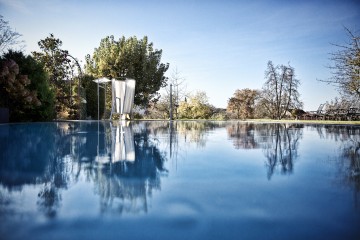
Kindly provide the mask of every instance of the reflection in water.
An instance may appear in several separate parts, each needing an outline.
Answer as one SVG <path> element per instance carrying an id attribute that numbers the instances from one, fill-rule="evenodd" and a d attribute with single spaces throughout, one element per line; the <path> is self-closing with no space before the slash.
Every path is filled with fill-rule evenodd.
<path id="1" fill-rule="evenodd" d="M 360 127 L 356 126 L 325 126 L 286 124 L 260 124 L 236 122 L 213 122 L 191 121 L 186 122 L 152 121 L 143 121 L 126 124 L 110 122 L 64 122 L 40 124 L 0 124 L 0 238 L 12 239 L 85 238 L 114 238 L 120 236 L 131 239 L 142 239 L 154 234 L 157 239 L 182 238 L 186 235 L 199 239 L 225 239 L 244 238 L 265 239 L 276 231 L 276 238 L 320 239 L 328 236 L 343 239 L 359 239 L 359 206 L 352 207 L 354 192 L 355 204 L 359 204 Z M 270 180 L 275 174 L 292 174 L 290 178 L 266 181 L 264 171 Z M 336 187 L 328 178 L 336 180 L 343 187 Z M 328 218 L 321 217 L 326 211 Z M 177 164 L 178 156 L 182 160 Z M 279 205 L 279 195 L 282 200 Z"/>
<path id="2" fill-rule="evenodd" d="M 131 125 L 120 125 L 111 126 L 112 137 L 111 146 L 111 152 L 106 152 L 102 155 L 109 155 L 111 160 L 110 162 L 101 161 L 102 164 L 100 169 L 93 168 L 93 180 L 95 184 L 95 190 L 101 199 L 101 212 L 130 212 L 134 213 L 139 212 L 147 212 L 147 198 L 152 195 L 152 190 L 160 190 L 160 175 L 167 172 L 163 165 L 164 163 L 164 156 L 156 146 L 156 142 L 149 135 L 146 128 L 142 127 L 138 127 L 134 133 Z M 98 160 L 97 156 L 95 159 Z"/>
<path id="3" fill-rule="evenodd" d="M 233 141 L 233 144 L 236 149 L 246 149 L 263 148 L 266 159 L 267 175 L 268 179 L 270 179 L 276 170 L 280 168 L 280 173 L 285 174 L 291 174 L 293 171 L 293 162 L 298 157 L 297 148 L 298 150 L 299 141 L 302 136 L 303 126 L 298 124 L 265 124 L 243 123 L 238 123 L 230 124 L 227 128 L 229 138 Z"/>
<path id="4" fill-rule="evenodd" d="M 337 180 L 342 186 L 348 186 L 353 189 L 354 195 L 354 201 L 358 209 L 360 206 L 360 141 L 360 128 L 351 126 L 336 126 L 332 125 L 328 126 L 323 126 L 315 126 L 320 137 L 325 138 L 329 138 L 341 143 L 338 150 L 339 154 L 336 158 L 337 167 L 338 171 Z"/>
<path id="5" fill-rule="evenodd" d="M 255 141 L 255 137 L 254 132 L 255 124 L 251 123 L 242 123 L 238 122 L 233 124 L 232 124 L 227 127 L 227 130 L 229 138 L 232 139 L 234 147 L 237 149 L 254 149 L 259 147 L 258 143 Z"/>
<path id="6" fill-rule="evenodd" d="M 277 172 L 283 174 L 293 174 L 294 163 L 298 157 L 299 142 L 303 135 L 304 125 L 294 124 L 262 124 L 235 122 L 224 122 L 190 121 L 184 122 L 150 121 L 135 123 L 95 122 L 64 122 L 40 124 L 14 124 L 0 125 L 0 209 L 0 213 L 6 212 L 9 193 L 21 192 L 24 186 L 37 186 L 37 208 L 46 216 L 50 218 L 56 217 L 61 206 L 64 192 L 83 180 L 91 184 L 92 189 L 98 198 L 101 213 L 105 214 L 114 213 L 119 214 L 148 212 L 148 203 L 154 192 L 161 190 L 161 177 L 169 175 L 164 165 L 167 158 L 174 159 L 186 157 L 187 146 L 194 146 L 193 151 L 203 151 L 217 129 L 226 129 L 227 136 L 232 142 L 234 148 L 251 150 L 262 149 L 265 159 L 268 180 Z M 341 182 L 354 187 L 356 199 L 360 191 L 360 129 L 347 126 L 313 126 L 321 138 L 332 139 L 341 143 L 338 165 Z"/>
<path id="7" fill-rule="evenodd" d="M 302 135 L 302 128 L 297 125 L 276 124 L 277 125 L 269 125 L 268 131 L 265 133 L 268 137 L 264 147 L 265 155 L 268 161 L 267 163 L 268 173 L 268 178 L 269 180 L 278 166 L 282 174 L 291 174 L 293 171 L 293 164 L 294 160 L 298 157 L 297 149 Z"/>
<path id="8" fill-rule="evenodd" d="M 115 124 L 108 122 L 75 123 L 71 122 L 60 122 L 55 124 L 11 125 L 1 125 L 1 143 L 5 143 L 1 147 L 0 183 L 10 191 L 21 191 L 24 185 L 39 185 L 41 189 L 38 194 L 38 207 L 46 216 L 51 218 L 56 216 L 62 198 L 61 192 L 79 181 L 82 176 L 94 184 L 95 193 L 100 197 L 100 208 L 103 213 L 116 209 L 118 213 L 127 212 L 147 212 L 147 198 L 152 195 L 152 190 L 160 190 L 160 176 L 168 171 L 164 167 L 165 156 L 157 147 L 156 139 L 151 137 L 148 128 L 139 124 L 134 130 L 131 124 Z"/>

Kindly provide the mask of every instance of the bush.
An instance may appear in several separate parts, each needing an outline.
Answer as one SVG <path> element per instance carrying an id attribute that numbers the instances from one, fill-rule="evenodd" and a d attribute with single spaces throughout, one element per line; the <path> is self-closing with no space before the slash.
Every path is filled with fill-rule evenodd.
<path id="1" fill-rule="evenodd" d="M 37 97 L 40 102 L 39 104 L 34 104 L 31 106 L 27 106 L 23 105 L 19 99 L 23 97 L 18 91 L 17 96 L 18 100 L 14 99 L 7 103 L 7 104 L 10 109 L 10 121 L 48 121 L 53 119 L 55 115 L 54 106 L 54 102 L 55 96 L 49 85 L 48 75 L 46 73 L 43 68 L 43 66 L 30 56 L 26 56 L 21 52 L 11 51 L 11 50 L 3 56 L 2 61 L 4 64 L 7 61 L 13 61 L 17 64 L 19 69 L 16 81 L 22 82 L 23 76 L 27 76 L 29 80 L 28 84 L 24 85 L 27 90 L 33 93 L 33 97 Z M 22 89 L 24 87 L 18 86 Z"/>
<path id="2" fill-rule="evenodd" d="M 91 76 L 87 75 L 83 77 L 82 82 L 83 85 L 85 89 L 86 101 L 86 108 L 87 118 L 91 117 L 93 119 L 98 119 L 98 106 L 97 89 L 97 85 L 98 84 L 93 81 L 95 79 Z M 104 99 L 104 95 L 105 93 L 103 88 L 99 88 L 99 104 L 100 120 L 104 114 L 104 103 L 105 103 Z"/>

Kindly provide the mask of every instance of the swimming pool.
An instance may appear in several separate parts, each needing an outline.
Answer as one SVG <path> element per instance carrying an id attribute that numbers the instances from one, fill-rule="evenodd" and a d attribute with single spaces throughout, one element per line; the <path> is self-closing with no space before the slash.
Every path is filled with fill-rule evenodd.
<path id="1" fill-rule="evenodd" d="M 119 123 L 104 121 L 82 121 L 76 122 L 31 123 L 19 124 L 0 124 L 0 239 L 213 239 L 360 239 L 360 126 L 237 122 L 182 121 L 170 123 L 166 121 L 146 121 Z"/>

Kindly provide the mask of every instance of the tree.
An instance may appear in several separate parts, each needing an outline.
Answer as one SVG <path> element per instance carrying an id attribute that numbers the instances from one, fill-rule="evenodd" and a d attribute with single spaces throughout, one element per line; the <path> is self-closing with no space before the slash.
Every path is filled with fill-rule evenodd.
<path id="1" fill-rule="evenodd" d="M 177 119 L 179 118 L 178 107 L 179 109 L 180 99 L 184 99 L 188 94 L 186 90 L 185 78 L 181 76 L 181 74 L 176 67 L 172 72 L 168 80 L 168 84 L 165 88 L 165 93 L 161 95 L 160 99 L 151 103 L 147 110 L 147 117 L 162 118 L 168 119 L 170 115 L 170 86 L 172 86 L 172 104 L 173 112 L 175 116 L 174 118 Z"/>
<path id="2" fill-rule="evenodd" d="M 74 84 L 74 80 L 79 81 L 79 78 L 75 78 L 76 70 L 80 76 L 81 69 L 77 60 L 69 54 L 67 50 L 61 49 L 62 41 L 58 39 L 51 33 L 50 36 L 38 42 L 41 52 L 32 52 L 35 59 L 41 62 L 44 66 L 44 68 L 49 75 L 51 87 L 54 89 L 56 97 L 56 111 L 59 118 L 60 115 L 69 113 L 71 118 L 76 116 L 76 109 L 79 109 L 80 100 L 79 96 L 73 99 L 73 95 L 79 94 L 80 91 L 75 91 L 74 87 L 80 84 Z"/>
<path id="3" fill-rule="evenodd" d="M 335 46 L 339 48 L 339 49 L 331 54 L 330 59 L 333 63 L 329 67 L 332 72 L 332 77 L 327 80 L 323 80 L 321 81 L 336 85 L 338 89 L 341 94 L 349 96 L 354 97 L 360 98 L 360 36 L 352 32 L 348 28 L 344 28 L 348 36 L 349 40 L 348 42 L 342 45 L 336 44 L 332 44 Z"/>
<path id="4" fill-rule="evenodd" d="M 87 116 L 92 118 L 93 119 L 98 119 L 98 104 L 97 87 L 97 83 L 93 81 L 94 79 L 95 78 L 89 75 L 85 75 L 83 78 L 82 83 L 85 89 L 86 101 L 86 114 Z M 104 95 L 105 93 L 104 88 L 99 88 L 99 108 L 100 120 L 104 113 Z"/>
<path id="5" fill-rule="evenodd" d="M 145 118 L 150 119 L 169 119 L 170 116 L 169 111 L 169 103 L 168 99 L 162 98 L 159 101 L 155 102 L 150 102 L 149 106 L 146 110 L 144 116 Z"/>
<path id="6" fill-rule="evenodd" d="M 237 119 L 242 119 L 253 118 L 254 114 L 255 102 L 256 99 L 259 95 L 259 91 L 246 88 L 246 89 L 239 90 L 239 89 L 235 91 L 234 96 L 229 99 L 227 109 L 230 112 L 235 112 L 236 114 Z"/>
<path id="7" fill-rule="evenodd" d="M 132 78 L 136 80 L 135 98 L 134 99 L 135 104 L 144 106 L 148 105 L 149 101 L 154 99 L 158 99 L 160 95 L 156 92 L 162 87 L 165 87 L 167 82 L 167 77 L 163 76 L 168 69 L 169 65 L 161 63 L 162 50 L 153 49 L 153 43 L 149 43 L 146 36 L 139 40 L 135 37 L 131 37 L 127 39 L 123 37 L 116 41 L 113 36 L 109 36 L 101 40 L 100 45 L 94 52 L 92 57 L 89 55 L 86 56 L 86 72 L 96 78 L 105 77 L 119 79 L 128 78 Z"/>
<path id="8" fill-rule="evenodd" d="M 302 107 L 302 103 L 299 99 L 300 93 L 299 95 L 298 88 L 301 82 L 295 78 L 295 73 L 294 67 L 281 65 L 275 66 L 270 60 L 268 63 L 268 67 L 265 73 L 265 78 L 267 79 L 264 85 L 262 90 L 259 104 L 261 104 L 266 110 L 266 115 L 274 119 L 280 119 L 284 118 L 288 111 L 294 109 Z"/>
<path id="9" fill-rule="evenodd" d="M 18 121 L 25 120 L 24 117 L 36 107 L 41 106 L 41 103 L 37 97 L 37 92 L 29 90 L 28 86 L 31 82 L 29 78 L 25 75 L 20 74 L 18 64 L 13 60 L 2 59 L 0 62 L 0 106 L 9 108 L 10 112 L 10 121 Z"/>
<path id="10" fill-rule="evenodd" d="M 181 76 L 181 75 L 177 68 L 174 69 L 169 79 L 169 82 L 172 86 L 172 92 L 173 100 L 172 98 L 173 107 L 175 114 L 175 118 L 177 119 L 179 118 L 178 109 L 180 101 L 180 99 L 184 99 L 188 94 L 186 90 L 185 78 Z M 170 99 L 170 88 L 166 88 L 167 94 L 168 96 L 164 97 Z"/>
<path id="11" fill-rule="evenodd" d="M 10 28 L 9 23 L 9 22 L 4 20 L 2 15 L 0 15 L 0 53 L 2 53 L 4 52 L 11 46 L 21 43 L 21 41 L 18 41 L 18 38 L 22 35 L 18 33 Z"/>
<path id="12" fill-rule="evenodd" d="M 41 105 L 32 107 L 31 111 L 26 112 L 26 116 L 22 116 L 22 121 L 45 121 L 52 120 L 55 116 L 54 106 L 55 96 L 52 90 L 49 85 L 48 76 L 44 70 L 42 65 L 38 62 L 31 56 L 25 56 L 22 52 L 14 51 L 10 51 L 5 54 L 3 58 L 7 60 L 14 60 L 18 64 L 19 68 L 19 74 L 27 76 L 31 81 L 27 87 L 30 91 L 36 91 L 37 97 L 41 103 Z"/>
<path id="13" fill-rule="evenodd" d="M 208 98 L 205 92 L 201 91 L 199 91 L 193 95 L 190 96 L 188 100 L 186 98 L 185 101 L 180 102 L 179 109 L 179 114 L 180 118 L 193 119 L 206 119 L 210 118 L 213 112 L 213 108 L 208 102 Z"/>

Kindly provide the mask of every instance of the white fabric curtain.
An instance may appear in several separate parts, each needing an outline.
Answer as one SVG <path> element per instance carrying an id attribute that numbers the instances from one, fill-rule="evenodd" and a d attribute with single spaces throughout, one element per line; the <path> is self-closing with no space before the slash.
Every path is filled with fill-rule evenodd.
<path id="1" fill-rule="evenodd" d="M 113 79 L 112 80 L 112 100 L 114 105 L 115 103 L 115 110 L 113 110 L 117 113 L 124 114 L 130 114 L 132 111 L 134 103 L 135 87 L 136 81 L 132 79 L 126 79 L 125 81 L 121 81 Z"/>

